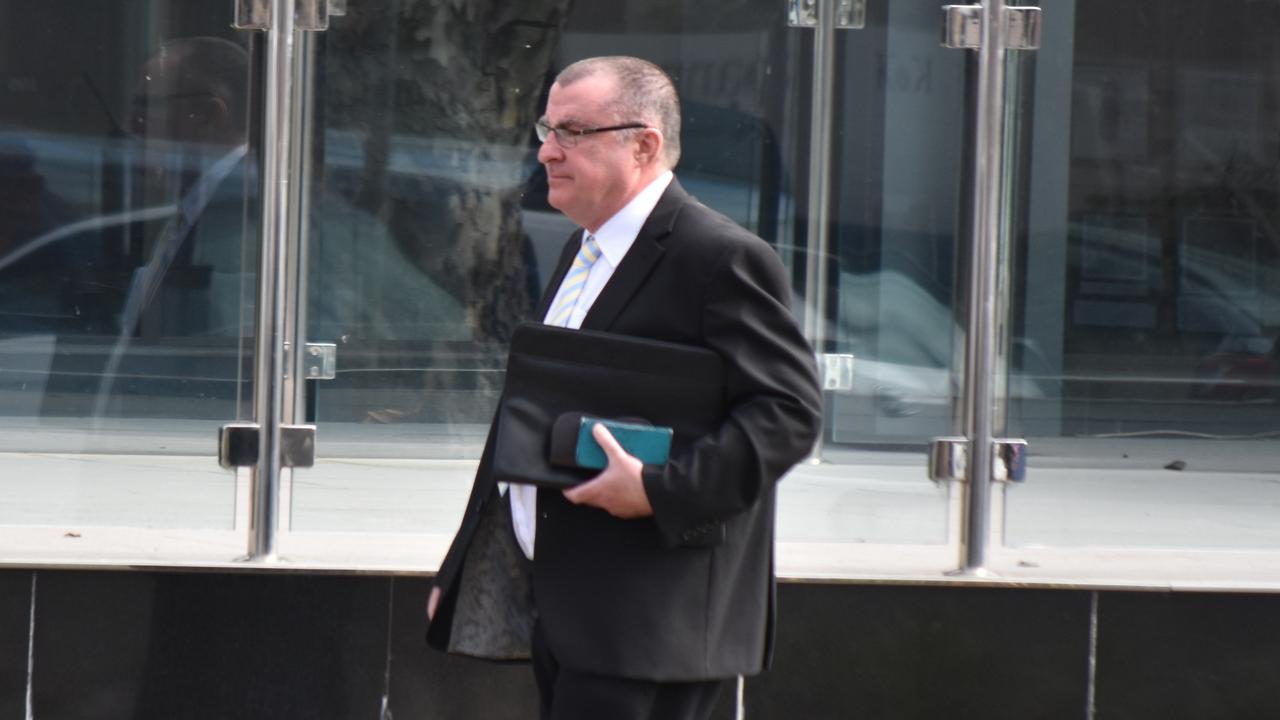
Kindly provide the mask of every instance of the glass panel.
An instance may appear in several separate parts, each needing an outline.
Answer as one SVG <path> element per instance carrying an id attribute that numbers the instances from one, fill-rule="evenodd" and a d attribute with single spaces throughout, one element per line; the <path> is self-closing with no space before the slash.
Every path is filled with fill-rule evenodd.
<path id="1" fill-rule="evenodd" d="M 220 469 L 215 458 L 217 426 L 249 415 L 256 243 L 250 83 L 255 64 L 249 35 L 230 29 L 232 3 L 5 1 L 0 6 L 0 298 L 0 525 L 65 527 L 72 538 L 86 527 L 171 528 L 230 531 L 234 526 L 236 474 Z M 170 558 L 208 552 L 175 541 L 153 551 Z"/>
<path id="2" fill-rule="evenodd" d="M 950 485 L 933 486 L 926 479 L 923 451 L 931 438 L 957 433 L 957 397 L 963 349 L 956 246 L 964 227 L 961 178 L 966 170 L 966 53 L 944 48 L 938 43 L 942 4 L 926 1 L 869 2 L 866 29 L 839 32 L 833 173 L 827 340 L 819 351 L 853 355 L 853 388 L 829 394 L 824 465 L 800 468 L 794 475 L 827 485 L 827 491 L 814 494 L 799 483 L 786 483 L 781 490 L 782 507 L 806 503 L 812 512 L 782 516 L 780 538 L 796 540 L 938 545 L 956 541 Z M 825 522 L 812 522 L 820 507 Z M 806 127 L 787 128 L 803 135 Z M 801 105 L 802 96 L 786 103 Z"/>
<path id="3" fill-rule="evenodd" d="M 1019 173 L 1027 180 L 1024 207 L 1010 209 L 1020 230 L 1013 262 L 1013 383 L 1032 391 L 1011 398 L 1012 433 L 1029 436 L 1032 455 L 1028 484 L 1007 491 L 1006 543 L 1016 547 L 1089 545 L 1148 548 L 1275 548 L 1280 541 L 1280 526 L 1273 521 L 1280 488 L 1274 481 L 1274 439 L 1280 431 L 1280 352 L 1275 341 L 1280 332 L 1280 190 L 1274 173 L 1280 152 L 1280 94 L 1275 71 L 1280 54 L 1271 32 L 1280 22 L 1280 8 L 1273 3 L 1238 0 L 1211 3 L 1078 0 L 1045 3 L 1044 42 L 1033 65 L 1034 91 L 1017 100 L 1027 112 L 1028 131 L 1019 148 Z"/>
<path id="4" fill-rule="evenodd" d="M 308 340 L 337 343 L 337 379 L 312 384 L 313 412 L 320 425 L 317 467 L 297 473 L 291 488 L 291 528 L 299 532 L 453 532 L 503 379 L 506 343 L 513 326 L 528 315 L 574 225 L 549 207 L 532 127 L 557 69 L 581 57 L 632 53 L 658 62 L 676 78 L 684 108 L 683 158 L 676 174 L 690 192 L 774 244 L 794 274 L 797 312 L 806 287 L 810 187 L 813 30 L 789 28 L 778 0 L 707 3 L 653 0 L 598 4 L 543 0 L 509 3 L 487 0 L 456 9 L 453 3 L 356 2 L 315 41 L 308 200 Z M 922 451 L 930 436 L 952 433 L 958 328 L 953 314 L 964 124 L 965 54 L 938 47 L 939 2 L 873 2 L 866 30 L 839 30 L 835 66 L 834 145 L 820 149 L 832 160 L 830 248 L 824 263 L 832 292 L 825 307 L 823 352 L 854 355 L 854 386 L 828 396 L 829 429 L 821 464 L 805 466 L 783 484 L 779 540 L 796 543 L 894 543 L 947 545 L 957 507 L 949 491 L 926 481 Z"/>

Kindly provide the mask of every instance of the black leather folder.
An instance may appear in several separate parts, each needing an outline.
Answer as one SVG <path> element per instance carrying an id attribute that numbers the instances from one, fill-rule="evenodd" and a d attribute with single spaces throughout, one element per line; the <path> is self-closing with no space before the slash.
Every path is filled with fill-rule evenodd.
<path id="1" fill-rule="evenodd" d="M 722 424 L 726 411 L 723 361 L 715 351 L 692 346 L 600 332 L 568 329 L 527 322 L 516 329 L 511 342 L 505 386 L 498 411 L 492 473 L 498 481 L 561 488 L 572 486 L 598 474 L 598 469 L 568 467 L 552 462 L 552 434 L 558 420 L 565 416 L 590 416 L 673 428 L 671 455 L 675 455 Z"/>

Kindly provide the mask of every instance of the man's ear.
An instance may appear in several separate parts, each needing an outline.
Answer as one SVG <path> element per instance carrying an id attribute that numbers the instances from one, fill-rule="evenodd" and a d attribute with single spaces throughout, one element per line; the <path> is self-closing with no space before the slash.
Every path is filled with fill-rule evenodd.
<path id="1" fill-rule="evenodd" d="M 217 127 L 231 129 L 234 124 L 230 107 L 226 99 L 217 96 L 210 109 L 212 114 L 212 121 Z"/>
<path id="2" fill-rule="evenodd" d="M 190 131 L 204 141 L 223 142 L 235 142 L 240 141 L 235 136 L 234 125 L 229 106 L 225 99 L 215 96 L 210 96 L 201 100 L 196 112 L 189 117 Z"/>
<path id="3" fill-rule="evenodd" d="M 651 127 L 640 130 L 635 152 L 635 159 L 638 165 L 646 166 L 658 160 L 662 151 L 664 143 L 664 138 L 660 130 Z"/>

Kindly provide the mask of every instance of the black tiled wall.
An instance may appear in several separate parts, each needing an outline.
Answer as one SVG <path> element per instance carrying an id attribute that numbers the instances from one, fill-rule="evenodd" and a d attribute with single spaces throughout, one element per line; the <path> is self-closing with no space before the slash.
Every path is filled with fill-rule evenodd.
<path id="1" fill-rule="evenodd" d="M 0 719 L 15 718 L 25 718 L 26 686 L 28 659 L 29 620 L 32 571 L 0 571 Z"/>
<path id="2" fill-rule="evenodd" d="M 968 588 L 806 585 L 785 585 L 780 589 L 778 642 L 773 672 L 748 682 L 746 699 L 752 720 L 875 718 L 913 719 L 964 718 L 1000 719 L 1059 718 L 1077 720 L 1085 717 L 1088 659 L 1089 598 L 1086 593 Z"/>
<path id="3" fill-rule="evenodd" d="M 0 570 L 0 720 L 25 718 L 28 634 L 33 574 L 36 579 L 33 711 L 42 720 L 189 718 L 309 720 L 383 719 L 383 703 L 396 720 L 533 718 L 535 689 L 527 666 L 488 663 L 441 655 L 424 648 L 422 608 L 429 580 L 368 576 Z M 786 584 L 780 590 L 779 634 L 774 670 L 746 683 L 746 715 L 753 720 L 1085 718 L 1089 705 L 1092 592 L 919 586 Z M 1116 593 L 1098 594 L 1095 708 L 1099 720 L 1194 718 L 1198 720 L 1280 717 L 1280 686 L 1273 680 L 1280 655 L 1280 595 Z M 725 693 L 715 720 L 734 718 L 734 695 Z"/>
<path id="4" fill-rule="evenodd" d="M 1099 596 L 1097 699 L 1097 720 L 1131 720 L 1153 718 L 1175 720 L 1280 718 L 1280 595 L 1205 594 L 1193 593 L 1112 593 Z"/>
<path id="5" fill-rule="evenodd" d="M 322 576 L 40 572 L 37 607 L 34 688 L 36 717 L 46 720 L 93 718 L 376 718 L 382 693 L 389 579 Z"/>

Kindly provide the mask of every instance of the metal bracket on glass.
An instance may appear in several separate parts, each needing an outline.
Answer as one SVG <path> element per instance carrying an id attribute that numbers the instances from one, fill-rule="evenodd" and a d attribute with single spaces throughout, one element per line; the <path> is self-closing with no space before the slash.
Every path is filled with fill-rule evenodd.
<path id="1" fill-rule="evenodd" d="M 281 467 L 303 468 L 312 467 L 315 461 L 315 439 L 316 427 L 312 425 L 281 425 Z"/>
<path id="2" fill-rule="evenodd" d="M 965 482 L 969 479 L 968 468 L 969 440 L 963 437 L 943 437 L 933 439 L 929 444 L 928 477 L 935 482 Z M 1020 439 L 994 439 L 992 443 L 991 476 L 992 481 L 1017 483 L 1025 481 L 1026 473 L 1027 441 Z"/>
<path id="3" fill-rule="evenodd" d="M 218 457 L 219 463 L 223 468 L 230 469 L 255 466 L 259 458 L 259 442 L 260 426 L 255 423 L 230 423 L 219 428 Z"/>
<path id="4" fill-rule="evenodd" d="M 823 391 L 848 392 L 853 389 L 855 355 L 848 354 L 825 354 L 818 354 L 819 373 Z"/>
<path id="5" fill-rule="evenodd" d="M 233 27 L 242 30 L 269 30 L 271 23 L 271 0 L 235 0 Z"/>
<path id="6" fill-rule="evenodd" d="M 295 9 L 295 29 L 305 31 L 323 31 L 328 29 L 328 20 L 331 8 L 329 0 L 298 0 Z"/>
<path id="7" fill-rule="evenodd" d="M 323 31 L 328 29 L 328 18 L 334 16 L 342 16 L 347 14 L 347 0 L 297 0 L 294 7 L 295 29 L 306 31 Z M 263 31 L 271 29 L 271 10 L 272 0 L 235 0 L 235 10 L 233 27 L 243 30 L 259 30 Z"/>
<path id="8" fill-rule="evenodd" d="M 261 426 L 256 423 L 229 423 L 219 428 L 219 464 L 226 469 L 255 466 L 259 463 Z M 281 425 L 281 467 L 310 467 L 314 465 L 315 455 L 315 425 Z"/>
<path id="9" fill-rule="evenodd" d="M 865 27 L 866 21 L 866 0 L 827 0 L 835 3 L 835 28 L 840 29 L 861 29 Z M 787 0 L 788 23 L 789 27 L 815 28 L 818 24 L 818 0 Z"/>
<path id="10" fill-rule="evenodd" d="M 994 439 L 992 443 L 992 468 L 991 477 L 993 481 L 1017 483 L 1025 481 L 1026 475 L 1027 441 L 1020 439 Z"/>
<path id="11" fill-rule="evenodd" d="M 950 5 L 943 7 L 944 17 L 943 46 L 954 49 L 978 49 L 981 45 L 981 26 L 983 7 L 978 5 Z M 1034 50 L 1039 48 L 1041 35 L 1041 7 L 1004 7 L 1003 14 L 1004 47 L 1008 50 Z"/>
<path id="12" fill-rule="evenodd" d="M 314 380 L 333 380 L 336 375 L 336 343 L 306 343 L 303 361 L 303 371 L 305 379 Z"/>
<path id="13" fill-rule="evenodd" d="M 931 481 L 938 482 L 965 482 L 968 478 L 968 439 L 963 437 L 940 437 L 932 440 L 929 445 L 928 466 L 928 474 Z"/>
<path id="14" fill-rule="evenodd" d="M 333 380 L 336 376 L 336 343 L 306 343 L 304 347 L 302 374 L 305 380 Z M 292 350 L 290 343 L 285 342 L 285 377 L 288 378 L 290 373 L 289 369 L 293 366 L 291 354 Z"/>

